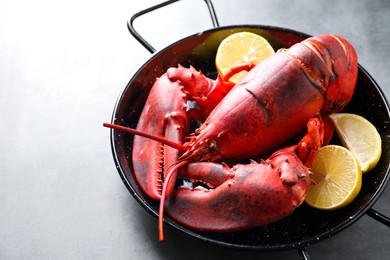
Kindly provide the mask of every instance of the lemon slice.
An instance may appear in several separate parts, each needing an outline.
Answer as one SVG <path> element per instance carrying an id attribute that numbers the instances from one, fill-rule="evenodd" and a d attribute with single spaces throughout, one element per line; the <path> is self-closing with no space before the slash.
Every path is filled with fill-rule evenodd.
<path id="1" fill-rule="evenodd" d="M 381 156 L 382 150 L 382 143 L 381 138 L 377 130 L 368 120 L 361 116 L 355 114 L 343 113 L 334 113 L 330 115 L 330 117 L 334 123 L 336 131 L 344 146 L 346 147 L 355 155 L 359 162 L 362 172 L 365 173 L 373 169 L 377 164 Z"/>
<path id="2" fill-rule="evenodd" d="M 215 61 L 218 72 L 223 76 L 227 74 L 230 70 L 232 68 L 238 65 L 251 63 L 256 65 L 271 55 L 274 54 L 274 50 L 267 40 L 261 36 L 253 33 L 247 32 L 240 32 L 231 35 L 224 39 L 220 44 L 218 48 Z M 246 75 L 247 71 L 242 71 L 231 77 L 229 81 L 235 84 Z"/>
<path id="3" fill-rule="evenodd" d="M 318 154 L 313 161 L 311 169 L 313 173 L 312 177 L 315 183 L 310 186 L 305 200 L 307 204 L 318 209 L 331 210 L 340 208 L 347 205 L 353 201 L 360 191 L 362 183 L 362 173 L 360 169 L 360 166 L 356 158 L 349 150 L 344 147 L 336 145 L 328 145 L 320 148 Z"/>

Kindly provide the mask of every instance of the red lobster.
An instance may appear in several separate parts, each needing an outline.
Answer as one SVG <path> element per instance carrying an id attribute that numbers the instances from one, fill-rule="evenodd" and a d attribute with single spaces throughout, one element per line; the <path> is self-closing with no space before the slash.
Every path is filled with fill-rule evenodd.
<path id="1" fill-rule="evenodd" d="M 351 99 L 356 85 L 358 66 L 356 53 L 352 45 L 342 38 L 334 35 L 322 35 L 309 38 L 286 49 L 282 49 L 249 71 L 246 77 L 233 87 L 220 77 L 215 81 L 207 78 L 193 68 L 171 68 L 155 82 L 139 120 L 136 131 L 110 124 L 106 126 L 149 137 L 134 136 L 133 161 L 135 175 L 140 185 L 149 196 L 160 201 L 159 235 L 162 240 L 162 216 L 164 208 L 172 218 L 194 229 L 209 231 L 231 231 L 259 226 L 277 221 L 291 214 L 304 200 L 307 189 L 311 182 L 309 168 L 318 148 L 329 139 L 331 133 L 326 126 L 326 115 L 343 109 Z M 191 118 L 207 120 L 189 137 L 190 142 L 184 142 L 189 130 L 189 122 Z M 240 164 L 230 167 L 228 163 L 247 158 L 257 158 L 273 153 L 267 160 L 252 161 L 248 164 Z M 300 134 L 306 125 L 307 132 L 297 145 L 293 145 L 280 149 L 292 138 Z M 197 184 L 174 187 L 176 176 Z M 188 100 L 196 101 L 199 108 L 188 109 Z"/>

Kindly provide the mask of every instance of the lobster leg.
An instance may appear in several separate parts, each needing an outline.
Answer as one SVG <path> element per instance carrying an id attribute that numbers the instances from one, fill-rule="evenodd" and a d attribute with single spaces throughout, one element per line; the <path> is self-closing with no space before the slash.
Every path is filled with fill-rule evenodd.
<path id="1" fill-rule="evenodd" d="M 242 71 L 249 71 L 255 67 L 256 65 L 254 63 L 250 62 L 249 63 L 245 63 L 239 64 L 233 67 L 224 75 L 223 79 L 224 81 L 228 81 L 231 77 L 238 73 Z"/>
<path id="2" fill-rule="evenodd" d="M 330 119 L 329 114 L 325 114 L 321 116 L 323 117 L 322 118 L 324 130 L 324 138 L 323 145 L 325 145 L 329 144 L 332 138 L 335 131 L 335 127 L 333 121 Z"/>
<path id="3" fill-rule="evenodd" d="M 298 148 L 298 154 L 300 158 L 304 163 L 306 167 L 311 167 L 312 162 L 316 155 L 319 148 L 323 145 L 324 139 L 324 125 L 320 115 L 318 115 L 310 119 L 307 124 L 307 134 L 303 137 L 299 143 Z"/>
<path id="4" fill-rule="evenodd" d="M 298 154 L 301 159 L 304 163 L 306 167 L 311 167 L 312 162 L 316 155 L 320 147 L 329 144 L 335 130 L 334 125 L 328 115 L 322 115 L 318 114 L 317 116 L 309 120 L 307 124 L 307 134 L 303 137 L 299 143 Z"/>

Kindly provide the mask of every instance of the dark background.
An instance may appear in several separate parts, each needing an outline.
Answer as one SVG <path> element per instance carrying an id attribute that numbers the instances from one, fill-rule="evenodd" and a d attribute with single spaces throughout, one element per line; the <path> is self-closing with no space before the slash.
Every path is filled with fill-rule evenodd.
<path id="1" fill-rule="evenodd" d="M 239 251 L 206 244 L 166 229 L 166 242 L 158 242 L 155 218 L 150 215 L 132 198 L 118 175 L 112 158 L 108 130 L 101 126 L 102 122 L 109 121 L 117 98 L 132 76 L 152 56 L 127 31 L 126 22 L 134 13 L 161 1 L 92 1 L 0 0 L 0 236 L 0 259 L 235 259 L 244 257 L 248 259 L 300 259 L 296 251 L 269 252 Z M 245 0 L 235 1 L 213 0 L 220 25 L 259 24 L 286 27 L 313 35 L 324 33 L 338 34 L 349 40 L 357 50 L 360 64 L 369 72 L 381 87 L 386 96 L 390 96 L 389 58 L 390 44 L 390 2 L 385 0 L 361 1 L 317 1 Z M 386 259 L 390 251 L 390 229 L 367 216 L 363 217 L 340 234 L 306 248 L 312 259 Z M 205 3 L 199 0 L 185 0 L 136 20 L 135 26 L 157 50 L 186 36 L 212 27 Z M 373 208 L 390 216 L 390 192 L 388 187 Z"/>

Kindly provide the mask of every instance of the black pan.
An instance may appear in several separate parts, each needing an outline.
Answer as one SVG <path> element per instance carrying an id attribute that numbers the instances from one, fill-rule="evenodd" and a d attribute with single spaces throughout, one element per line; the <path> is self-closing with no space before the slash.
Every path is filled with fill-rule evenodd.
<path id="1" fill-rule="evenodd" d="M 379 132 L 383 141 L 383 151 L 382 156 L 376 168 L 369 173 L 364 175 L 362 189 L 356 199 L 347 207 L 331 212 L 314 209 L 304 204 L 300 207 L 289 217 L 276 223 L 239 232 L 219 233 L 202 232 L 190 229 L 176 222 L 166 215 L 165 220 L 167 225 L 176 230 L 195 238 L 219 245 L 242 249 L 271 250 L 298 248 L 301 254 L 305 254 L 304 247 L 330 237 L 351 225 L 366 213 L 380 220 L 389 226 L 389 219 L 377 213 L 371 208 L 383 191 L 389 179 L 390 151 L 390 130 L 389 105 L 382 91 L 378 85 L 363 67 L 359 65 L 358 80 L 354 96 L 345 111 L 361 115 L 373 123 Z M 243 31 L 249 31 L 265 37 L 275 49 L 288 47 L 310 36 L 290 29 L 258 25 L 240 25 L 215 28 L 184 38 L 157 52 L 138 70 L 120 95 L 113 112 L 112 122 L 121 125 L 135 127 L 153 82 L 170 67 L 180 64 L 184 66 L 193 66 L 211 77 L 216 75 L 214 59 L 218 45 L 224 38 L 233 33 Z M 121 178 L 132 195 L 148 212 L 157 217 L 158 213 L 158 202 L 147 197 L 135 180 L 132 165 L 132 144 L 133 136 L 111 130 L 111 142 L 114 159 Z M 149 44 L 149 50 L 154 51 Z M 130 29 L 134 30 L 130 22 Z"/>

